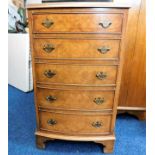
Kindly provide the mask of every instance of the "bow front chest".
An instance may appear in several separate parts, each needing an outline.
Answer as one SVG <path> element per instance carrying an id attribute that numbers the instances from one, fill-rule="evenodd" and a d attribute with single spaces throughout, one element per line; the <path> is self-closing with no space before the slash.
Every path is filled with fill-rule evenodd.
<path id="1" fill-rule="evenodd" d="M 36 143 L 39 148 L 44 148 L 46 140 L 52 140 L 57 139 L 77 141 L 92 141 L 104 145 L 104 153 L 112 153 L 115 139 L 114 130 L 116 115 L 123 62 L 123 47 L 128 8 L 128 7 L 116 5 L 112 3 L 93 2 L 81 3 L 76 2 L 72 3 L 58 3 L 31 5 L 28 6 L 28 11 L 30 32 L 31 48 L 33 67 L 34 89 L 37 125 L 37 129 L 35 133 L 36 137 Z"/>

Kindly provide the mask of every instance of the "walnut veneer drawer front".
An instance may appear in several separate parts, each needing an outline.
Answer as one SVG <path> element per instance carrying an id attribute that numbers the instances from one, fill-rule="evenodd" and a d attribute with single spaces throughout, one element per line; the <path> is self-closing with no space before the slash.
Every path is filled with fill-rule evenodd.
<path id="1" fill-rule="evenodd" d="M 36 33 L 77 33 L 81 32 L 90 33 L 121 33 L 122 31 L 122 18 L 123 20 L 122 14 L 82 14 L 84 13 L 74 14 L 70 13 L 64 14 L 58 13 L 60 14 L 49 14 L 51 13 L 47 14 L 35 15 L 33 17 L 33 32 Z"/>
<path id="2" fill-rule="evenodd" d="M 104 114 L 100 114 L 96 113 L 95 115 L 89 114 L 79 114 L 81 113 L 74 114 L 64 113 L 46 112 L 41 112 L 39 113 L 40 119 L 40 127 L 42 130 L 46 130 L 56 132 L 72 134 L 107 134 L 110 132 L 111 116 L 111 115 Z"/>
<path id="3" fill-rule="evenodd" d="M 81 84 L 93 85 L 110 84 L 114 84 L 116 83 L 117 67 L 118 66 L 101 66 L 95 65 L 97 66 L 86 65 L 82 65 L 64 64 L 36 64 L 36 76 L 37 82 L 49 83 L 64 84 L 76 84 L 83 85 Z"/>
<path id="4" fill-rule="evenodd" d="M 56 59 L 63 58 L 85 58 L 89 59 L 100 58 L 113 58 L 118 59 L 119 49 L 120 44 L 120 40 L 115 40 L 93 39 L 77 39 L 73 38 L 75 39 L 35 39 L 34 42 L 34 51 L 35 57 L 40 58 L 49 58 Z"/>
<path id="5" fill-rule="evenodd" d="M 37 101 L 40 107 L 44 108 L 53 109 L 75 110 L 82 110 L 80 111 L 89 110 L 93 111 L 97 110 L 102 111 L 107 109 L 111 109 L 111 111 L 113 107 L 114 95 L 114 90 L 109 91 L 95 90 L 78 90 L 52 89 L 43 89 L 37 88 Z"/>

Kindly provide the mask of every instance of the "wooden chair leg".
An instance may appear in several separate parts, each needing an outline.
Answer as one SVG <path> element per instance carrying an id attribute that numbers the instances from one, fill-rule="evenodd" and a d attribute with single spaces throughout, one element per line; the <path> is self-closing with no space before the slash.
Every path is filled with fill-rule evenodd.
<path id="1" fill-rule="evenodd" d="M 106 153 L 113 153 L 115 140 L 107 140 L 105 141 L 98 141 L 95 143 L 99 143 L 103 145 L 103 152 Z"/>

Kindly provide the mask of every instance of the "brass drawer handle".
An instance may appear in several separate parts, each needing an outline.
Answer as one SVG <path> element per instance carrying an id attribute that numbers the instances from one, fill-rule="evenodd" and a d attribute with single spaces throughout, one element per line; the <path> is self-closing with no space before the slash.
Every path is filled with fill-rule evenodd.
<path id="1" fill-rule="evenodd" d="M 48 124 L 52 126 L 57 124 L 57 121 L 53 119 L 49 119 L 47 122 Z"/>
<path id="2" fill-rule="evenodd" d="M 57 98 L 54 96 L 49 95 L 49 96 L 46 97 L 46 100 L 50 102 L 52 102 L 56 100 Z"/>
<path id="3" fill-rule="evenodd" d="M 93 100 L 97 105 L 100 105 L 104 103 L 105 101 L 105 99 L 100 97 L 96 98 Z"/>
<path id="4" fill-rule="evenodd" d="M 109 50 L 110 52 L 110 48 L 108 47 L 103 46 L 103 47 L 96 49 L 102 54 L 104 54 L 108 52 Z"/>
<path id="5" fill-rule="evenodd" d="M 50 70 L 46 70 L 44 73 L 44 74 L 47 78 L 51 78 L 55 75 L 57 74 L 55 72 Z"/>
<path id="6" fill-rule="evenodd" d="M 55 48 L 54 47 L 52 44 L 46 44 L 43 46 L 43 50 L 48 53 L 52 52 Z"/>
<path id="7" fill-rule="evenodd" d="M 53 21 L 47 18 L 44 20 L 43 19 L 42 25 L 47 28 L 49 28 L 55 23 Z"/>
<path id="8" fill-rule="evenodd" d="M 98 72 L 96 75 L 96 77 L 100 80 L 102 80 L 106 78 L 107 76 L 107 74 L 103 72 Z"/>
<path id="9" fill-rule="evenodd" d="M 94 122 L 92 124 L 93 127 L 98 128 L 99 128 L 103 126 L 103 123 L 98 121 Z"/>
<path id="10" fill-rule="evenodd" d="M 112 22 L 109 20 L 104 20 L 104 21 L 99 23 L 100 26 L 103 26 L 101 27 L 105 29 L 111 26 L 109 25 L 112 25 Z"/>

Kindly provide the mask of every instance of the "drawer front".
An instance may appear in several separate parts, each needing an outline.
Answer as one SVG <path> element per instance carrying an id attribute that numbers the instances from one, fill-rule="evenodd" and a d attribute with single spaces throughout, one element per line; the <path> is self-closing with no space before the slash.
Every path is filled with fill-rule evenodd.
<path id="1" fill-rule="evenodd" d="M 86 58 L 90 59 L 99 58 L 111 58 L 118 59 L 119 50 L 120 40 L 105 40 L 79 39 L 34 39 L 34 53 L 35 57 L 44 58 L 60 59 L 63 58 Z"/>
<path id="2" fill-rule="evenodd" d="M 81 33 L 79 32 L 86 33 L 98 33 L 96 32 L 103 33 L 121 33 L 122 31 L 122 23 L 123 15 L 121 14 L 79 14 L 74 14 L 70 13 L 64 14 L 58 13 L 60 14 L 49 14 L 33 15 L 33 32 L 36 33 L 61 33 L 65 32 L 70 33 Z"/>
<path id="3" fill-rule="evenodd" d="M 114 91 L 104 91 L 98 90 L 100 91 L 94 90 L 96 91 L 90 90 L 65 90 L 61 89 L 59 90 L 45 89 L 37 88 L 37 101 L 40 107 L 47 108 L 70 110 L 90 110 L 94 111 L 95 110 L 99 110 L 101 111 L 105 109 L 111 109 L 112 111 L 113 105 L 114 95 Z"/>
<path id="4" fill-rule="evenodd" d="M 37 82 L 49 83 L 62 84 L 75 84 L 92 85 L 111 84 L 115 84 L 116 82 L 117 66 L 98 66 L 82 65 L 64 64 L 36 64 L 36 76 Z"/>
<path id="5" fill-rule="evenodd" d="M 112 119 L 110 114 L 105 115 L 101 114 L 95 113 L 95 115 L 87 114 L 68 114 L 70 113 L 64 114 L 60 113 L 48 112 L 41 112 L 39 113 L 40 119 L 40 129 L 42 130 L 46 130 L 56 132 L 72 134 L 102 134 L 107 133 L 107 135 L 110 131 L 111 119 Z"/>

